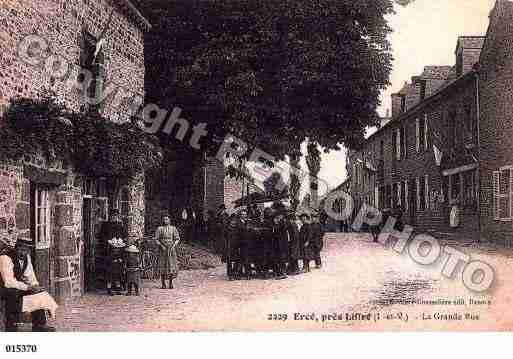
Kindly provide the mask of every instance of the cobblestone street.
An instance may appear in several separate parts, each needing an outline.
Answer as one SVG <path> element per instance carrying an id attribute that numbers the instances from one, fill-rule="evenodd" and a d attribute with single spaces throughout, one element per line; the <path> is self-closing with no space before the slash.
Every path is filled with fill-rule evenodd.
<path id="1" fill-rule="evenodd" d="M 141 297 L 114 296 L 89 294 L 77 301 L 59 309 L 56 325 L 60 331 L 182 331 L 299 330 L 460 330 L 513 329 L 513 314 L 511 310 L 513 258 L 511 251 L 496 251 L 492 248 L 475 249 L 471 246 L 460 247 L 474 260 L 479 259 L 491 264 L 496 273 L 496 282 L 492 291 L 486 296 L 473 295 L 460 281 L 461 267 L 456 280 L 447 279 L 441 275 L 441 264 L 424 267 L 380 244 L 371 243 L 369 236 L 362 234 L 328 234 L 325 240 L 324 268 L 280 281 L 273 280 L 227 281 L 224 267 L 207 270 L 181 271 L 174 290 L 161 290 L 158 282 L 146 282 Z M 391 305 L 387 302 L 394 299 L 454 300 L 463 299 L 466 305 Z M 463 320 L 437 320 L 435 313 L 453 314 L 461 313 Z M 294 320 L 294 313 L 314 314 L 314 320 Z M 268 320 L 269 314 L 287 314 L 287 321 Z M 342 314 L 344 319 L 323 321 L 323 315 Z M 345 314 L 362 313 L 360 320 L 346 320 Z M 470 299 L 484 301 L 490 300 L 492 304 L 470 304 Z M 466 312 L 480 319 L 464 319 Z M 370 322 L 365 317 L 369 312 L 371 316 Z M 373 321 L 379 312 L 379 320 Z"/>

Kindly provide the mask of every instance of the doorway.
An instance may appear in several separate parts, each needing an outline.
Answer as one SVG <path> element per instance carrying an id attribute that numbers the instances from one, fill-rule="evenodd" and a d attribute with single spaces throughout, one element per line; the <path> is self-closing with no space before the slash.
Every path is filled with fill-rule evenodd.
<path id="1" fill-rule="evenodd" d="M 49 190 L 45 187 L 32 182 L 31 181 L 30 190 L 30 232 L 32 240 L 34 244 L 34 249 L 32 255 L 34 270 L 41 286 L 52 292 L 51 282 L 50 253 L 50 236 L 51 232 L 50 227 L 51 223 L 50 202 Z"/>
<path id="2" fill-rule="evenodd" d="M 92 198 L 84 198 L 82 212 L 83 217 L 84 255 L 83 261 L 84 265 L 84 281 L 85 291 L 91 291 L 95 290 L 95 251 L 93 227 L 93 213 Z"/>

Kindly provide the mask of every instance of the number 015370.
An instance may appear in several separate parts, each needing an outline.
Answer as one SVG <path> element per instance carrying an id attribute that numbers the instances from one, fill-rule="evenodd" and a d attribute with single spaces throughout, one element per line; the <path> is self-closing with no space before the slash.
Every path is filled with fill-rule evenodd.
<path id="1" fill-rule="evenodd" d="M 37 345 L 5 345 L 5 351 L 8 353 L 33 353 L 37 352 Z"/>

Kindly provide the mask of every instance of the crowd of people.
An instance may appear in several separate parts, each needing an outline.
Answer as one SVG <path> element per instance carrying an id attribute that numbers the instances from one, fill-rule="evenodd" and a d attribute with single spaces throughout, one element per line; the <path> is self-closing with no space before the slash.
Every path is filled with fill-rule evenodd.
<path id="1" fill-rule="evenodd" d="M 310 271 L 311 262 L 315 263 L 316 268 L 322 268 L 321 251 L 323 247 L 323 231 L 319 219 L 319 213 L 315 211 L 311 213 L 296 213 L 286 209 L 283 205 L 276 205 L 265 209 L 262 214 L 256 207 L 249 207 L 229 216 L 225 215 L 222 221 L 220 229 L 217 234 L 221 238 L 223 258 L 227 269 L 227 275 L 230 280 L 259 278 L 266 279 L 270 278 L 283 279 L 290 275 L 296 275 Z"/>

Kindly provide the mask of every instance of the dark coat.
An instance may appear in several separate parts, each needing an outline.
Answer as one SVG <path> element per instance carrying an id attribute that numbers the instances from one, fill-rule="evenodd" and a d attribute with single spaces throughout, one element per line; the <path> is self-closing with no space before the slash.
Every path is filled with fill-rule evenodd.
<path id="1" fill-rule="evenodd" d="M 285 262 L 288 260 L 289 252 L 289 246 L 288 242 L 289 234 L 289 229 L 287 223 L 281 223 L 273 225 L 273 234 L 274 254 L 275 260 Z"/>
<path id="2" fill-rule="evenodd" d="M 227 248 L 226 252 L 229 257 L 231 261 L 240 261 L 238 260 L 246 261 L 248 260 L 251 237 L 249 232 L 248 223 L 244 223 L 238 219 L 237 220 L 231 221 L 228 228 L 228 231 L 226 247 Z"/>
<path id="3" fill-rule="evenodd" d="M 240 258 L 240 247 L 241 239 L 240 241 L 241 233 L 241 223 L 238 221 L 231 221 L 228 225 L 225 232 L 225 261 L 238 261 Z"/>
<path id="4" fill-rule="evenodd" d="M 324 233 L 323 232 L 322 227 L 320 223 L 312 223 L 310 226 L 311 231 L 312 245 L 312 250 L 316 253 L 320 252 L 323 248 L 324 245 L 323 240 Z"/>
<path id="5" fill-rule="evenodd" d="M 312 233 L 313 234 L 311 226 L 311 224 L 303 224 L 299 233 L 299 240 L 301 248 L 301 254 L 303 258 L 304 259 L 308 259 L 306 260 L 313 258 Z"/>
<path id="6" fill-rule="evenodd" d="M 289 239 L 289 256 L 290 260 L 296 260 L 301 258 L 300 230 L 296 222 L 290 222 L 288 223 Z"/>

